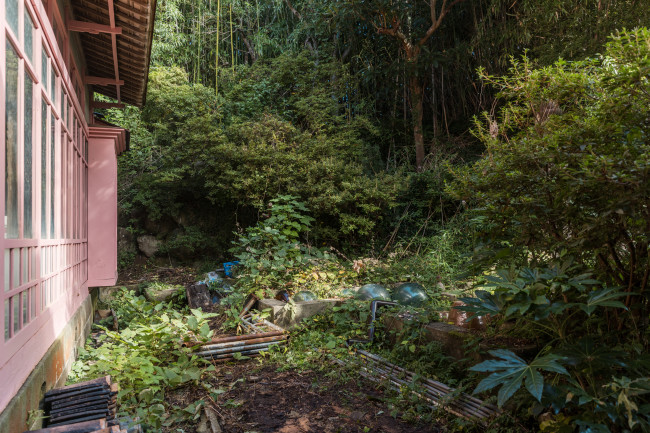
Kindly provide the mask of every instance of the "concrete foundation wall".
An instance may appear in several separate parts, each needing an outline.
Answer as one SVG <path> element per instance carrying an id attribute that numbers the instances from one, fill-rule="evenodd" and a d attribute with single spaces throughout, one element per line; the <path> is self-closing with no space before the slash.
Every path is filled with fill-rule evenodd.
<path id="1" fill-rule="evenodd" d="M 97 298 L 95 289 L 85 300 L 26 380 L 18 392 L 0 415 L 0 433 L 19 433 L 32 429 L 40 428 L 42 423 L 40 419 L 31 420 L 31 425 L 27 425 L 31 412 L 38 410 L 45 392 L 56 387 L 64 385 L 72 364 L 76 357 L 78 347 L 83 346 L 90 332 Z"/>

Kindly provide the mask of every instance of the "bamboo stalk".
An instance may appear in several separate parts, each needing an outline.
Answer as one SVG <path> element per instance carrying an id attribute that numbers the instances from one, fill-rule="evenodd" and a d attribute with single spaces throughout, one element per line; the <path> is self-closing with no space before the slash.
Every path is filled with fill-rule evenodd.
<path id="1" fill-rule="evenodd" d="M 216 42 L 216 49 L 215 72 L 215 96 L 218 97 L 218 78 L 219 56 L 219 50 L 220 28 L 220 0 L 217 0 L 217 19 Z"/>
<path id="2" fill-rule="evenodd" d="M 233 31 L 232 9 L 232 4 L 231 2 L 229 10 L 230 20 L 230 34 L 231 56 L 231 64 L 233 75 L 234 78 L 235 65 L 234 52 Z"/>

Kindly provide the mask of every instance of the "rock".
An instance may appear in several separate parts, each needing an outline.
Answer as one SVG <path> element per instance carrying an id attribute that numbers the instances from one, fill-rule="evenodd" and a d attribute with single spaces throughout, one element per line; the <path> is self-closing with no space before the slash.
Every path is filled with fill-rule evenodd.
<path id="1" fill-rule="evenodd" d="M 159 220 L 155 220 L 147 217 L 144 222 L 144 227 L 146 231 L 150 233 L 154 233 L 161 237 L 165 237 L 170 233 L 177 227 L 173 220 L 167 217 L 163 217 Z"/>
<path id="2" fill-rule="evenodd" d="M 137 238 L 138 246 L 140 250 L 146 257 L 151 258 L 159 249 L 162 242 L 157 239 L 151 235 L 144 235 Z"/>
<path id="3" fill-rule="evenodd" d="M 98 316 L 99 314 L 100 319 L 104 319 L 110 316 L 112 313 L 110 309 L 104 310 L 101 309 L 97 310 L 97 312 Z"/>
<path id="4" fill-rule="evenodd" d="M 118 251 L 123 252 L 131 252 L 136 253 L 137 251 L 135 245 L 133 234 L 130 230 L 122 227 L 118 227 Z"/>
<path id="5" fill-rule="evenodd" d="M 176 288 L 171 288 L 157 291 L 151 288 L 147 288 L 144 293 L 146 298 L 150 301 L 155 302 L 167 302 L 173 296 L 177 293 L 178 289 Z"/>

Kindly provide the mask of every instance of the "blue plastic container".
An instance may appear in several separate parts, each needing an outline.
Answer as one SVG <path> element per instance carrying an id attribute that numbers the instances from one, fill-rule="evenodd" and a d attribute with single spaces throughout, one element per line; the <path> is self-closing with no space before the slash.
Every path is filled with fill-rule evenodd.
<path id="1" fill-rule="evenodd" d="M 239 264 L 239 261 L 234 261 L 230 262 L 227 262 L 223 263 L 224 275 L 225 273 L 226 277 L 231 277 L 233 276 L 232 272 L 232 268 Z"/>

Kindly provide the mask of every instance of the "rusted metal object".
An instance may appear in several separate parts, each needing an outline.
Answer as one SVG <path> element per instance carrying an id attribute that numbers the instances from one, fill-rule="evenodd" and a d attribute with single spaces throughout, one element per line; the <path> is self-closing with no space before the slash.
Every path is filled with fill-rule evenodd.
<path id="1" fill-rule="evenodd" d="M 226 360 L 234 358 L 236 353 L 238 353 L 243 356 L 257 356 L 262 352 L 267 351 L 273 346 L 285 343 L 288 339 L 288 334 L 280 327 L 254 314 L 247 314 L 240 318 L 242 326 L 248 333 L 243 335 L 218 338 L 206 343 L 202 344 L 195 354 L 203 358 L 215 360 Z"/>
<path id="2" fill-rule="evenodd" d="M 377 355 L 358 349 L 356 353 L 362 362 L 359 373 L 363 377 L 378 383 L 385 383 L 391 388 L 399 391 L 403 388 L 411 388 L 410 392 L 429 403 L 432 407 L 439 407 L 457 416 L 482 422 L 501 413 L 500 408 L 464 393 L 457 393 L 456 390 L 440 382 L 425 378 L 396 365 Z M 348 365 L 344 361 L 334 358 L 334 361 L 342 365 Z M 413 382 L 417 384 L 417 391 L 412 389 Z"/>
<path id="3" fill-rule="evenodd" d="M 244 303 L 244 306 L 239 316 L 241 318 L 247 315 L 247 314 L 250 310 L 259 300 L 259 299 L 256 295 L 252 294 L 250 294 L 246 299 Z"/>
<path id="4" fill-rule="evenodd" d="M 372 343 L 374 339 L 375 323 L 377 311 L 379 307 L 390 306 L 397 306 L 398 303 L 390 301 L 378 300 L 373 300 L 370 305 L 371 315 L 371 321 L 369 329 L 369 335 L 368 339 L 348 339 L 346 343 L 349 345 L 359 343 Z"/>
<path id="5" fill-rule="evenodd" d="M 242 326 L 250 333 L 257 334 L 268 332 L 284 332 L 283 328 L 270 322 L 256 314 L 247 314 L 240 317 Z"/>

